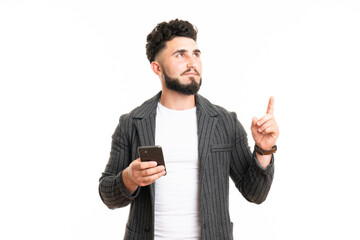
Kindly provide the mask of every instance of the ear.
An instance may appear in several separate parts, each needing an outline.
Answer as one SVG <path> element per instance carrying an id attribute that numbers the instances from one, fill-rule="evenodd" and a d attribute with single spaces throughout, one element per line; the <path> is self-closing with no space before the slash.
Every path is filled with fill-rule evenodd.
<path id="1" fill-rule="evenodd" d="M 151 62 L 151 67 L 153 71 L 156 75 L 159 75 L 161 72 L 161 68 L 159 63 L 155 61 Z"/>

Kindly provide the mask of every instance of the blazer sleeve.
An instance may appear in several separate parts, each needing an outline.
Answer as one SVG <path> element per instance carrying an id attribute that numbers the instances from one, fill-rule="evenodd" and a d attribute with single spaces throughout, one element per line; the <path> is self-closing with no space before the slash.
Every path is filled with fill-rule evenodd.
<path id="1" fill-rule="evenodd" d="M 234 137 L 233 136 L 234 142 L 232 149 L 232 156 L 230 168 L 230 175 L 235 184 L 237 188 L 248 201 L 255 203 L 260 204 L 265 201 L 271 186 L 273 180 L 274 172 L 274 158 L 273 154 L 270 165 L 265 169 L 261 167 L 256 157 L 256 154 L 251 152 L 248 142 L 247 135 L 243 127 L 237 118 L 235 113 L 232 113 L 235 124 L 232 126 L 235 126 Z"/>
<path id="2" fill-rule="evenodd" d="M 113 209 L 122 207 L 126 206 L 130 203 L 137 197 L 139 193 L 139 189 L 132 195 L 127 191 L 124 185 L 122 178 L 122 171 L 130 164 L 133 159 L 131 159 L 130 147 L 130 143 L 128 134 L 131 124 L 127 115 L 121 115 L 119 123 L 112 137 L 112 141 L 111 148 L 110 157 L 105 169 L 99 181 L 99 193 L 101 198 L 104 203 L 108 208 Z"/>

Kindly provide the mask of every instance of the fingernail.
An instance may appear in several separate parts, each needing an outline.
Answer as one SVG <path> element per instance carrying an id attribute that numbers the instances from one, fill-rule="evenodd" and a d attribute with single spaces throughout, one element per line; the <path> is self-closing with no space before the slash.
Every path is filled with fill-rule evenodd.
<path id="1" fill-rule="evenodd" d="M 261 124 L 260 120 L 259 122 L 258 120 L 257 125 L 260 126 Z"/>

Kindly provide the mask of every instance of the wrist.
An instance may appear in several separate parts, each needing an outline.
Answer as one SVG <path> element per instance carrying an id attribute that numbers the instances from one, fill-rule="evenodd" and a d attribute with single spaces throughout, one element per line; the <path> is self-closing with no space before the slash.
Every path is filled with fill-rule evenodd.
<path id="1" fill-rule="evenodd" d="M 254 150 L 257 154 L 262 155 L 270 155 L 276 152 L 277 151 L 277 147 L 278 146 L 274 145 L 269 149 L 265 149 L 261 148 L 258 144 L 255 144 Z"/>
<path id="2" fill-rule="evenodd" d="M 264 169 L 265 169 L 270 165 L 272 157 L 272 155 L 261 155 L 257 153 L 256 152 L 256 157 L 260 166 Z"/>

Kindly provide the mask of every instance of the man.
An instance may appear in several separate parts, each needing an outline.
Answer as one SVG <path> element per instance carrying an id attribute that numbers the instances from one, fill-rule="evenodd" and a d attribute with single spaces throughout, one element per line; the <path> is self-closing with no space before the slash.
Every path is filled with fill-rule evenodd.
<path id="1" fill-rule="evenodd" d="M 197 93 L 201 85 L 202 79 L 201 53 L 196 44 L 197 31 L 190 22 L 177 20 L 160 23 L 147 37 L 147 55 L 154 73 L 160 77 L 162 91 L 128 114 L 122 115 L 113 137 L 110 158 L 105 170 L 100 179 L 99 190 L 103 202 L 112 209 L 131 205 L 124 239 L 233 239 L 231 222 L 229 212 L 229 175 L 239 190 L 248 201 L 260 204 L 265 200 L 272 182 L 274 169 L 273 154 L 276 149 L 275 143 L 279 135 L 278 126 L 273 116 L 274 99 L 270 98 L 266 115 L 259 119 L 253 118 L 251 129 L 256 146 L 253 154 L 249 149 L 245 130 L 237 119 L 236 114 L 227 111 L 223 108 L 212 104 Z M 157 166 L 156 162 L 141 162 L 138 155 L 137 147 L 159 145 L 163 148 L 166 165 L 166 173 L 164 166 Z"/>

